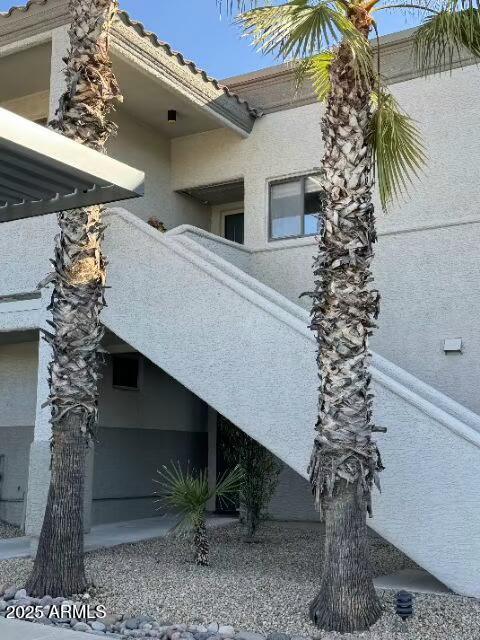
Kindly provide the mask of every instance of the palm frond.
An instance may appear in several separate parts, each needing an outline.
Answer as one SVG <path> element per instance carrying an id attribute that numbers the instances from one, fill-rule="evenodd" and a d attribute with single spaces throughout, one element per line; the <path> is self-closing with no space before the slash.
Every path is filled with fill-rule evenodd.
<path id="1" fill-rule="evenodd" d="M 281 5 L 261 7 L 246 12 L 237 17 L 237 22 L 242 25 L 245 35 L 251 37 L 254 45 L 264 53 L 275 53 L 280 57 L 297 59 L 315 55 L 345 40 L 350 41 L 357 57 L 363 57 L 369 48 L 367 42 L 336 2 L 329 0 L 312 4 L 307 0 L 291 0 Z"/>
<path id="2" fill-rule="evenodd" d="M 158 478 L 157 483 L 161 485 L 161 489 L 159 495 L 161 504 L 167 508 L 176 510 L 183 513 L 203 506 L 212 496 L 212 489 L 209 487 L 207 470 L 202 470 L 197 473 L 188 468 L 184 471 L 179 463 L 173 463 L 169 466 L 165 465 L 158 471 Z"/>
<path id="3" fill-rule="evenodd" d="M 480 15 L 477 0 L 448 0 L 441 11 L 427 18 L 416 32 L 414 43 L 414 54 L 417 67 L 424 74 L 428 73 L 432 68 L 445 69 L 452 69 L 455 63 L 468 51 L 475 58 L 480 57 Z"/>
<path id="4" fill-rule="evenodd" d="M 236 11 L 241 12 L 245 11 L 249 8 L 254 8 L 261 4 L 261 0 L 216 0 L 217 6 L 221 14 L 224 8 L 228 16 L 232 14 Z"/>
<path id="5" fill-rule="evenodd" d="M 163 467 L 157 471 L 158 479 L 154 481 L 160 485 L 159 498 L 157 502 L 168 511 L 176 511 L 181 517 L 176 529 L 186 530 L 190 528 L 203 518 L 208 501 L 215 496 L 227 502 L 239 490 L 243 481 L 243 474 L 240 468 L 236 467 L 220 476 L 215 487 L 210 487 L 208 477 L 208 470 L 192 471 L 189 467 L 184 471 L 179 462 L 161 466 Z"/>
<path id="6" fill-rule="evenodd" d="M 220 498 L 228 498 L 237 492 L 241 487 L 244 480 L 244 474 L 240 466 L 238 464 L 233 470 L 227 471 L 218 478 L 215 489 L 215 495 Z"/>
<path id="7" fill-rule="evenodd" d="M 317 55 L 304 59 L 297 64 L 296 71 L 296 89 L 308 79 L 310 80 L 319 101 L 324 102 L 330 93 L 331 89 L 330 67 L 336 55 L 331 52 L 324 52 Z"/>
<path id="8" fill-rule="evenodd" d="M 381 11 L 388 10 L 392 10 L 403 13 L 408 16 L 425 16 L 425 14 L 435 14 L 443 8 L 441 7 L 445 4 L 445 0 L 381 0 L 381 2 L 375 3 L 371 10 L 371 14 Z"/>
<path id="9" fill-rule="evenodd" d="M 411 118 L 403 112 L 395 99 L 386 89 L 382 89 L 380 93 L 376 92 L 372 96 L 374 111 L 369 137 L 373 152 L 376 176 L 382 206 L 385 212 L 393 199 L 407 194 L 409 187 L 421 172 L 426 162 L 426 156 L 420 132 Z"/>

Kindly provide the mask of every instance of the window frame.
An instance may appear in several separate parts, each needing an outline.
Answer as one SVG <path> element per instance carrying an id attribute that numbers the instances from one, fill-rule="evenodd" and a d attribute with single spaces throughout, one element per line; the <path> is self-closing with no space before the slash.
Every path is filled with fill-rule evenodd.
<path id="1" fill-rule="evenodd" d="M 311 177 L 320 176 L 322 172 L 316 171 L 307 173 L 268 181 L 268 241 L 273 242 L 291 240 L 305 238 L 313 238 L 318 235 L 318 232 L 306 234 L 305 231 L 305 184 L 307 179 Z M 301 181 L 301 193 L 300 195 L 303 202 L 303 213 L 301 223 L 302 233 L 297 235 L 291 235 L 279 237 L 274 237 L 272 234 L 272 187 L 282 184 L 286 184 L 292 182 L 297 182 Z"/>

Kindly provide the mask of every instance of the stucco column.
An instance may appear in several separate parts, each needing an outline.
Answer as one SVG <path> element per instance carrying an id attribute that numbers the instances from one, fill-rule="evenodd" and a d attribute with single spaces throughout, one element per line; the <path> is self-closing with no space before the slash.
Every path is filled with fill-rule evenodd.
<path id="1" fill-rule="evenodd" d="M 27 535 L 35 537 L 39 535 L 45 510 L 50 479 L 50 446 L 51 426 L 49 421 L 50 417 L 50 407 L 42 407 L 48 396 L 49 391 L 48 384 L 48 366 L 51 356 L 51 350 L 48 344 L 40 336 L 38 351 L 37 391 L 34 438 L 30 448 L 29 469 L 26 505 L 25 531 Z"/>
<path id="2" fill-rule="evenodd" d="M 208 428 L 208 476 L 209 484 L 211 487 L 215 486 L 217 477 L 217 412 L 212 408 L 208 406 L 208 416 L 207 420 Z M 216 500 L 214 496 L 207 505 L 207 510 L 213 512 L 216 508 Z"/>
<path id="3" fill-rule="evenodd" d="M 50 76 L 49 115 L 49 119 L 53 118 L 58 107 L 60 98 L 65 90 L 65 81 L 64 72 L 65 64 L 62 59 L 67 55 L 69 46 L 68 25 L 56 28 L 52 32 L 52 48 L 50 72 Z"/>

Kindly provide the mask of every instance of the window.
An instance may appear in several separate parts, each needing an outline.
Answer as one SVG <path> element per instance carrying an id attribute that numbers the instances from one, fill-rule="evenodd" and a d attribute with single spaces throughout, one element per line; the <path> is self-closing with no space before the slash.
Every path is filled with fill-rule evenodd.
<path id="1" fill-rule="evenodd" d="M 312 175 L 281 182 L 275 182 L 270 185 L 270 238 L 275 239 L 314 235 L 318 233 L 321 228 L 321 217 L 324 205 L 324 199 L 320 184 L 320 175 Z"/>
<path id="2" fill-rule="evenodd" d="M 114 387 L 118 387 L 126 389 L 138 389 L 139 387 L 138 381 L 139 377 L 139 358 L 137 354 L 119 354 L 112 356 L 112 383 Z"/>

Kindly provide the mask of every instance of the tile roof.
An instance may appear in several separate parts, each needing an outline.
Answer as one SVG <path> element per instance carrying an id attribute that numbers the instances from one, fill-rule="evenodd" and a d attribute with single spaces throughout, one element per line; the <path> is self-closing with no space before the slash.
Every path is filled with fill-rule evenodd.
<path id="1" fill-rule="evenodd" d="M 203 70 L 197 67 L 194 62 L 186 59 L 180 52 L 176 51 L 167 43 L 159 39 L 155 33 L 148 31 L 142 23 L 131 18 L 127 11 L 119 10 L 118 17 L 122 23 L 129 27 L 134 29 L 141 37 L 147 39 L 155 46 L 162 49 L 170 56 L 176 59 L 178 63 L 189 68 L 192 73 L 201 77 L 204 81 L 212 84 L 217 90 L 222 91 L 230 98 L 246 108 L 252 117 L 260 117 L 262 114 L 260 110 L 254 108 L 250 104 L 235 93 L 231 92 L 227 86 L 223 85 L 216 79 L 211 77 Z M 25 5 L 19 6 L 12 6 L 7 12 L 0 12 L 0 18 L 8 18 L 16 13 L 27 13 L 32 6 L 42 6 L 48 4 L 49 0 L 29 0 Z"/>

